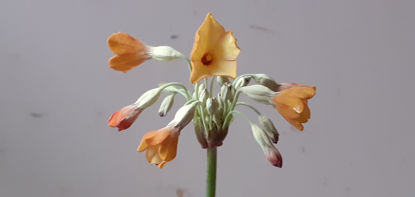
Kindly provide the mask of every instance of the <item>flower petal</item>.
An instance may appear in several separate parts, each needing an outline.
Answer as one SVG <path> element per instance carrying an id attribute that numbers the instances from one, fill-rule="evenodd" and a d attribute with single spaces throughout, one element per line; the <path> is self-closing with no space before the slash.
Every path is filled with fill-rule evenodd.
<path id="1" fill-rule="evenodd" d="M 169 135 L 169 133 L 167 129 L 159 129 L 161 130 L 151 131 L 147 133 L 143 136 L 139 146 L 137 150 L 139 152 L 141 152 L 145 150 L 150 146 L 153 146 L 158 144 L 165 140 Z"/>
<path id="2" fill-rule="evenodd" d="M 233 78 L 235 78 L 237 73 L 237 62 L 235 61 L 216 61 L 211 64 L 212 65 L 206 66 L 201 62 L 192 62 L 192 68 L 193 66 L 192 72 L 190 78 L 191 83 L 194 83 L 199 81 L 204 78 L 212 76 L 223 76 Z"/>
<path id="3" fill-rule="evenodd" d="M 126 72 L 139 65 L 150 57 L 146 57 L 148 56 L 138 53 L 134 53 L 136 54 L 127 54 L 115 56 L 114 55 L 111 59 L 110 57 L 109 63 L 110 67 L 114 69 L 119 71 Z"/>
<path id="4" fill-rule="evenodd" d="M 240 52 L 240 48 L 238 46 L 236 42 L 236 39 L 233 34 L 232 31 L 228 31 L 222 37 L 220 42 L 218 42 L 218 46 L 216 48 L 220 50 L 215 50 L 216 54 L 217 57 L 223 60 L 236 60 L 236 59 Z"/>
<path id="5" fill-rule="evenodd" d="M 161 159 L 167 162 L 168 162 L 174 159 L 176 155 L 177 151 L 177 147 L 178 143 L 179 132 L 172 132 L 169 137 L 165 140 L 162 146 L 160 146 L 159 153 Z"/>
<path id="6" fill-rule="evenodd" d="M 145 51 L 147 50 L 145 45 L 135 38 L 134 37 L 122 32 L 118 32 L 113 34 L 108 38 L 107 43 L 112 52 L 118 55 L 128 54 L 132 54 L 140 52 Z"/>

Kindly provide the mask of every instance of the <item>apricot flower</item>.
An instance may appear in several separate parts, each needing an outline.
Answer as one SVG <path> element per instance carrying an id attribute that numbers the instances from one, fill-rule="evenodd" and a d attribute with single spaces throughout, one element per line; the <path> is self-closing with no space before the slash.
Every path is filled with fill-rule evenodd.
<path id="1" fill-rule="evenodd" d="M 142 111 L 143 110 L 136 105 L 138 104 L 133 104 L 126 106 L 116 112 L 112 114 L 108 121 L 108 125 L 111 127 L 117 127 L 119 131 L 123 130 L 128 129 L 137 118 Z"/>
<path id="2" fill-rule="evenodd" d="M 180 129 L 176 127 L 170 126 L 165 127 L 159 130 L 151 131 L 145 134 L 142 139 L 137 151 L 140 152 L 146 151 L 146 158 L 148 162 L 152 164 L 156 164 L 159 168 L 163 168 L 167 162 L 172 161 L 176 155 L 178 142 L 178 138 L 180 133 Z"/>
<path id="3" fill-rule="evenodd" d="M 149 53 L 150 49 L 148 47 L 132 36 L 131 36 L 126 33 L 119 32 L 113 34 L 108 38 L 107 43 L 112 52 L 117 55 L 110 58 L 109 63 L 110 67 L 114 69 L 119 71 L 126 72 L 135 67 L 139 65 L 145 61 L 151 58 Z"/>
<path id="4" fill-rule="evenodd" d="M 308 99 L 310 99 L 315 95 L 316 87 L 314 86 L 299 85 L 295 85 L 289 88 L 284 89 L 277 95 L 273 99 L 274 106 L 285 119 L 292 125 L 298 129 L 302 131 L 304 127 L 303 127 L 302 123 L 307 122 L 310 117 L 310 110 L 308 106 Z"/>
<path id="5" fill-rule="evenodd" d="M 204 78 L 211 76 L 224 76 L 234 78 L 236 77 L 237 67 L 236 59 L 240 52 L 240 50 L 236 43 L 236 38 L 233 36 L 232 31 L 225 31 L 224 27 L 214 19 L 211 13 L 208 13 L 204 21 L 196 33 L 193 49 L 191 53 L 191 63 L 192 69 L 190 78 L 190 82 L 193 83 L 197 82 Z"/>

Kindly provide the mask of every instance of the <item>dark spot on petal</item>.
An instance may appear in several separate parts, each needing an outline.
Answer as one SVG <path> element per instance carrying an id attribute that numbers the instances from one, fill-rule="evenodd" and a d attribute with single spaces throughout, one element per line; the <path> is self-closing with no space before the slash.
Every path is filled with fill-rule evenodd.
<path id="1" fill-rule="evenodd" d="M 213 62 L 213 56 L 211 54 L 207 53 L 205 53 L 201 59 L 201 63 L 202 61 L 203 65 L 208 66 Z"/>

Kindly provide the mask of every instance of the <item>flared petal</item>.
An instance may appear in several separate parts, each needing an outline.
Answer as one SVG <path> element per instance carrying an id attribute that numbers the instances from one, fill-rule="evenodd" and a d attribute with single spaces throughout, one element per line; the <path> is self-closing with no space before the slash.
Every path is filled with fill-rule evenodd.
<path id="1" fill-rule="evenodd" d="M 168 130 L 164 129 L 160 129 L 162 130 L 151 131 L 147 133 L 143 136 L 138 149 L 138 150 L 136 151 L 141 152 L 145 150 L 150 146 L 154 146 L 163 142 L 169 135 L 170 134 Z"/>
<path id="2" fill-rule="evenodd" d="M 113 57 L 109 59 L 109 66 L 115 70 L 124 72 L 124 73 L 139 65 L 150 58 L 150 57 L 144 54 L 139 53 L 136 53 L 132 54 L 126 54 L 114 56 Z"/>
<path id="3" fill-rule="evenodd" d="M 137 39 L 132 36 L 131 36 L 126 33 L 120 32 L 112 34 L 109 38 L 108 37 L 107 43 L 112 52 L 118 55 L 131 54 L 133 54 L 147 51 L 147 47 Z"/>
<path id="4" fill-rule="evenodd" d="M 240 48 L 238 46 L 236 41 L 237 41 L 232 32 L 233 31 L 229 31 L 225 33 L 218 44 L 218 45 L 216 48 L 219 50 L 215 50 L 216 56 L 221 59 L 224 60 L 236 60 L 240 52 Z"/>
<path id="5" fill-rule="evenodd" d="M 163 144 L 163 146 L 160 146 L 159 153 L 161 159 L 167 162 L 172 160 L 175 158 L 177 150 L 178 141 L 179 133 L 177 132 L 173 132 L 175 133 L 171 133 L 169 137 L 167 138 Z"/>

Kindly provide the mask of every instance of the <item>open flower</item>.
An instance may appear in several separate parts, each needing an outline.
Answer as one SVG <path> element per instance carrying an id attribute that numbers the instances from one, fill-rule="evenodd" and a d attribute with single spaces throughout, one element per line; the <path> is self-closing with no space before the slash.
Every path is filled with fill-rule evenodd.
<path id="1" fill-rule="evenodd" d="M 131 36 L 126 33 L 119 32 L 113 34 L 108 38 L 107 43 L 112 52 L 117 55 L 110 58 L 109 63 L 110 67 L 114 69 L 119 71 L 126 72 L 135 67 L 139 65 L 145 61 L 151 58 L 150 54 L 150 48 L 142 43 L 137 39 Z"/>
<path id="2" fill-rule="evenodd" d="M 180 133 L 180 129 L 176 127 L 172 126 L 168 126 L 159 130 L 149 132 L 144 135 L 138 148 L 137 151 L 140 152 L 146 151 L 146 158 L 148 162 L 152 164 L 156 164 L 159 168 L 163 168 L 166 164 L 168 162 L 174 159 L 176 155 L 178 142 L 178 138 Z"/>
<path id="3" fill-rule="evenodd" d="M 303 127 L 302 123 L 307 122 L 310 117 L 310 110 L 308 106 L 308 99 L 311 99 L 315 94 L 316 88 L 315 86 L 297 85 L 282 90 L 278 95 L 274 96 L 273 100 L 274 106 L 285 119 L 292 125 L 298 129 L 302 131 L 304 127 Z"/>
<path id="4" fill-rule="evenodd" d="M 133 104 L 126 106 L 116 112 L 112 114 L 108 121 L 108 125 L 111 127 L 117 127 L 119 131 L 123 130 L 128 129 L 137 118 L 142 111 L 143 110 L 136 105 L 138 104 Z"/>
<path id="5" fill-rule="evenodd" d="M 193 49 L 191 53 L 191 60 L 192 70 L 190 78 L 190 82 L 193 83 L 197 82 L 204 78 L 211 76 L 224 76 L 234 78 L 236 77 L 237 67 L 236 59 L 240 52 L 240 50 L 236 43 L 236 38 L 233 36 L 232 31 L 225 31 L 224 27 L 214 19 L 211 13 L 208 13 L 204 21 L 196 33 Z"/>

